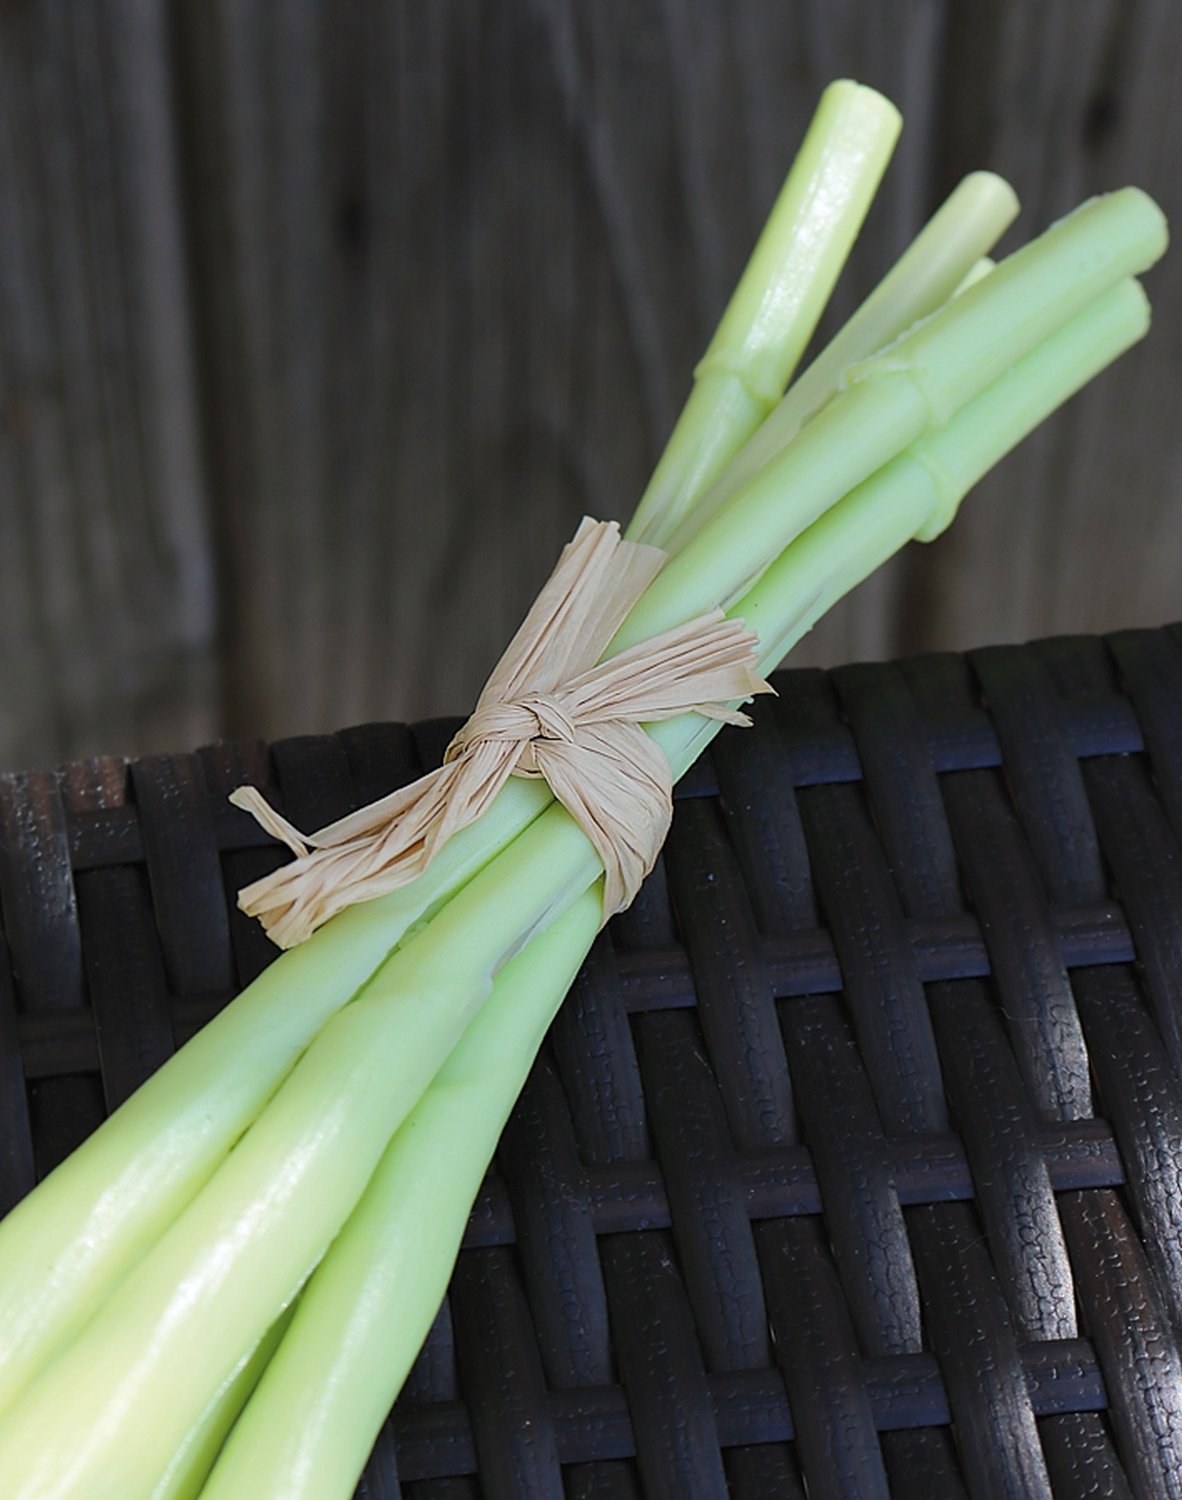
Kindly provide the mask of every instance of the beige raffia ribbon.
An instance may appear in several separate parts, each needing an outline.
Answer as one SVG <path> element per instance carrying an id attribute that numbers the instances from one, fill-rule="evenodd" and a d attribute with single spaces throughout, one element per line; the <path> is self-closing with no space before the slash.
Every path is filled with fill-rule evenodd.
<path id="1" fill-rule="evenodd" d="M 259 919 L 280 948 L 295 946 L 342 908 L 390 892 L 417 877 L 451 836 L 481 816 L 511 775 L 543 778 L 595 847 L 605 868 L 604 920 L 630 903 L 661 849 L 672 815 L 672 777 L 663 753 L 639 726 L 692 711 L 742 726 L 751 721 L 728 704 L 771 690 L 755 670 L 755 635 L 717 610 L 598 663 L 621 623 L 665 560 L 659 548 L 620 539 L 617 524 L 584 520 L 484 688 L 473 713 L 448 747 L 443 766 L 410 785 L 313 834 L 303 835 L 272 809 L 255 787 L 241 786 L 229 798 L 296 853 L 297 859 L 239 892 L 239 907 Z"/>

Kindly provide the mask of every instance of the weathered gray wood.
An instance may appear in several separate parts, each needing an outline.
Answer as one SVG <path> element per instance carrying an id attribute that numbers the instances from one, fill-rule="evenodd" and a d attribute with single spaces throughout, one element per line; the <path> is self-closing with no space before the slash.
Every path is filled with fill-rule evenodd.
<path id="1" fill-rule="evenodd" d="M 1176 248 L 1145 280 L 1155 310 L 1151 336 L 1030 439 L 968 498 L 952 530 L 928 549 L 911 549 L 900 647 L 963 649 L 973 643 L 1162 623 L 1182 615 L 1182 272 Z M 1182 12 L 1168 0 L 1044 0 L 1037 5 L 1008 1 L 950 8 L 941 171 L 948 177 L 985 164 L 1011 179 L 1024 209 L 1008 243 L 1023 241 L 1091 194 L 1135 182 L 1153 194 L 1175 226 L 1182 221 L 1182 119 L 1177 102 L 1182 61 Z"/>
<path id="2" fill-rule="evenodd" d="M 0 765 L 45 764 L 73 755 L 186 745 L 224 731 L 280 735 L 370 718 L 458 711 L 468 703 L 580 514 L 627 515 L 669 428 L 698 357 L 826 81 L 854 75 L 890 93 L 907 118 L 903 140 L 826 326 L 864 294 L 961 172 L 987 164 L 1012 176 L 1024 199 L 1023 238 L 1092 190 L 1137 180 L 1175 210 L 1182 125 L 1173 98 L 1182 22 L 1170 0 L 996 0 L 992 3 L 722 0 L 400 0 L 331 4 L 324 0 L 109 0 L 94 7 L 30 0 L 0 10 Z M 815 630 L 793 659 L 822 662 L 1176 616 L 1181 442 L 1174 434 L 1182 333 L 1181 280 L 1170 262 L 1149 280 L 1158 315 L 1152 339 L 981 487 L 948 537 L 885 570 Z"/>
<path id="3" fill-rule="evenodd" d="M 0 765 L 29 764 L 85 751 L 181 743 L 209 734 L 216 724 L 212 557 L 199 459 L 189 310 L 181 247 L 169 64 L 160 8 L 147 0 L 123 0 L 101 7 L 46 3 L 0 9 L 0 609 Z"/>

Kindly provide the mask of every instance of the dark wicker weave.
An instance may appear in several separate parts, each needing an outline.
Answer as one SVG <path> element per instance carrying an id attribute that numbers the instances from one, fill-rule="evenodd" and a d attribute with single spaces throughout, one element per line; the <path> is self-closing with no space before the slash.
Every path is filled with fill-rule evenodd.
<path id="1" fill-rule="evenodd" d="M 727 732 L 684 787 L 665 857 L 635 906 L 600 939 L 535 1068 L 474 1214 L 446 1306 L 358 1492 L 371 1497 L 723 1497 L 1182 1496 L 1182 627 L 841 669 L 782 674 L 752 733 Z M 1 783 L 0 893 L 7 955 L 0 965 L 0 1195 L 6 1208 L 272 956 L 267 940 L 233 909 L 231 894 L 282 857 L 224 795 L 245 778 L 264 784 L 299 826 L 318 826 L 434 764 L 452 725 L 367 726 L 324 738 L 228 745 L 130 764 L 106 759 Z"/>

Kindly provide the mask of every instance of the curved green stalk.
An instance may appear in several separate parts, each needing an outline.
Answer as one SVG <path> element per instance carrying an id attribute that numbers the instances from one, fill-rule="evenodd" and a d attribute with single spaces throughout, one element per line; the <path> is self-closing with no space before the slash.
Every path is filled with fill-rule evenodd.
<path id="1" fill-rule="evenodd" d="M 874 90 L 841 80 L 826 88 L 804 141 L 712 341 L 695 372 L 692 391 L 627 531 L 629 538 L 662 546 L 693 500 L 709 485 L 775 405 L 810 339 L 871 202 L 902 126 L 897 109 Z"/>
<path id="2" fill-rule="evenodd" d="M 139 1089 L 0 1223 L 0 1412 L 13 1400 L 102 1303 L 111 1287 L 125 1275 L 214 1172 L 330 1016 L 348 1003 L 402 939 L 532 821 L 553 800 L 543 783 L 518 780 L 509 785 L 481 823 L 457 835 L 415 884 L 345 912 L 295 950 L 282 955 Z"/>
<path id="3" fill-rule="evenodd" d="M 997 261 L 988 256 L 984 256 L 972 266 L 956 289 L 953 295 L 958 295 L 981 280 L 996 268 Z"/>
<path id="4" fill-rule="evenodd" d="M 571 906 L 602 873 L 594 849 L 557 803 L 447 903 L 424 932 L 389 957 L 358 998 L 330 1019 L 220 1168 L 80 1331 L 0 1419 L 0 1479 L 5 1500 L 145 1500 L 178 1446 L 315 1267 L 356 1204 L 393 1133 L 414 1106 L 490 992 L 494 975 L 528 940 Z"/>
<path id="5" fill-rule="evenodd" d="M 229 1500 L 278 1492 L 287 1500 L 347 1500 L 442 1301 L 474 1198 L 543 1038 L 601 924 L 601 887 L 598 881 L 563 915 L 504 967 L 491 994 L 385 1152 L 359 1204 L 301 1293 L 293 1322 L 213 1470 L 201 1500 Z"/>
<path id="6" fill-rule="evenodd" d="M 293 1303 L 284 1311 L 241 1367 L 211 1401 L 198 1421 L 188 1434 L 151 1492 L 149 1500 L 196 1500 L 203 1493 L 205 1484 L 228 1434 L 246 1405 L 284 1337 L 297 1304 Z"/>

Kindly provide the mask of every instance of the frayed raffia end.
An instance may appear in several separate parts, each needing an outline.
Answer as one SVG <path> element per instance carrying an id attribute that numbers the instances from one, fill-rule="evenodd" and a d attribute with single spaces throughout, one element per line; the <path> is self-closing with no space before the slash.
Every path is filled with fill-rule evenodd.
<path id="1" fill-rule="evenodd" d="M 665 559 L 660 549 L 621 539 L 616 523 L 584 520 L 482 691 L 473 713 L 448 748 L 443 765 L 409 786 L 311 835 L 302 834 L 272 809 L 256 788 L 243 786 L 229 797 L 295 853 L 297 859 L 239 892 L 241 910 L 259 919 L 278 947 L 293 947 L 345 907 L 388 893 L 418 877 L 451 836 L 480 817 L 511 775 L 543 778 L 595 847 L 605 866 L 604 920 L 628 905 L 658 856 L 672 817 L 672 781 L 666 758 L 640 726 L 693 711 L 736 725 L 751 721 L 729 704 L 772 690 L 756 671 L 756 637 L 717 610 L 599 662 L 614 635 Z"/>

